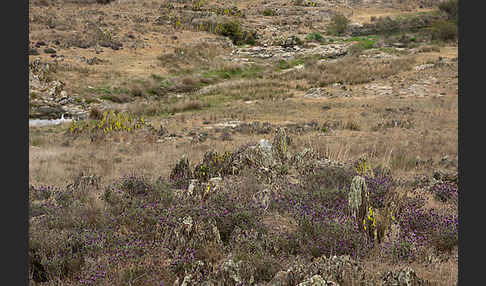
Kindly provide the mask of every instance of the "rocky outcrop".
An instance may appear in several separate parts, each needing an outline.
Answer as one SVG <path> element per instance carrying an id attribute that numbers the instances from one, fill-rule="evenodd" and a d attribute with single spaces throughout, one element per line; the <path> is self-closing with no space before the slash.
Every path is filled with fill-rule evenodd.
<path id="1" fill-rule="evenodd" d="M 56 69 L 56 63 L 44 63 L 38 58 L 29 63 L 29 118 L 52 119 L 59 119 L 63 114 L 71 118 L 81 118 L 87 115 L 87 110 L 79 104 L 64 90 L 65 86 L 64 82 L 52 78 L 52 74 Z"/>
<path id="2" fill-rule="evenodd" d="M 364 271 L 360 264 L 348 256 L 344 255 L 342 256 L 337 256 L 327 257 L 323 256 L 316 259 L 312 262 L 307 264 L 302 262 L 296 262 L 295 264 L 285 271 L 281 271 L 276 274 L 270 283 L 272 285 L 278 285 L 282 286 L 287 285 L 355 285 L 355 283 L 365 281 L 366 276 Z"/>
<path id="3" fill-rule="evenodd" d="M 185 249 L 190 248 L 195 249 L 200 246 L 210 243 L 217 246 L 222 247 L 222 243 L 219 231 L 214 220 L 211 219 L 203 221 L 196 221 L 190 216 L 181 217 L 179 224 L 172 230 L 171 237 L 169 244 L 174 251 L 176 256 L 184 252 Z"/>
<path id="4" fill-rule="evenodd" d="M 334 59 L 346 55 L 352 43 L 317 45 L 307 48 L 301 47 L 297 45 L 293 45 L 284 44 L 291 40 L 276 40 L 278 41 L 269 45 L 258 46 L 247 48 L 237 48 L 232 51 L 230 60 L 235 61 L 242 58 L 262 58 L 289 59 L 297 56 L 314 55 L 319 55 L 323 59 Z"/>
<path id="5" fill-rule="evenodd" d="M 429 14 L 427 15 L 421 15 L 414 17 L 410 17 L 402 20 L 398 19 L 393 19 L 389 17 L 380 18 L 375 21 L 370 23 L 366 23 L 358 25 L 350 25 L 348 28 L 348 33 L 352 36 L 363 36 L 377 34 L 386 32 L 390 32 L 404 30 L 411 30 L 425 28 L 431 26 L 434 20 L 438 20 L 438 16 Z"/>
<path id="6" fill-rule="evenodd" d="M 325 286 L 330 285 L 319 275 L 315 275 L 310 278 L 298 284 L 298 286 Z M 333 284 L 335 284 L 334 282 Z"/>
<path id="7" fill-rule="evenodd" d="M 353 217 L 359 222 L 363 221 L 368 209 L 369 196 L 368 191 L 366 184 L 365 178 L 361 176 L 355 176 L 351 183 L 350 191 L 348 197 L 348 204 L 351 211 Z"/>
<path id="8" fill-rule="evenodd" d="M 389 271 L 383 274 L 381 278 L 381 284 L 379 285 L 386 286 L 419 286 L 430 285 L 426 280 L 419 278 L 413 269 L 409 267 L 407 267 L 395 272 Z"/>
<path id="9" fill-rule="evenodd" d="M 272 148 L 273 146 L 274 155 L 282 161 L 286 161 L 290 159 L 290 154 L 288 150 L 288 146 L 290 142 L 290 137 L 288 137 L 285 129 L 283 128 L 278 128 L 274 137 Z"/>
<path id="10" fill-rule="evenodd" d="M 227 259 L 220 265 L 215 274 L 215 280 L 218 281 L 218 285 L 227 285 L 231 286 L 242 285 L 252 285 L 255 281 L 254 275 L 255 271 L 254 267 L 247 262 L 241 260 L 235 263 L 232 257 Z"/>
<path id="11" fill-rule="evenodd" d="M 331 93 L 325 89 L 323 88 L 310 88 L 306 93 L 304 96 L 304 98 L 321 98 L 330 97 L 331 95 Z"/>

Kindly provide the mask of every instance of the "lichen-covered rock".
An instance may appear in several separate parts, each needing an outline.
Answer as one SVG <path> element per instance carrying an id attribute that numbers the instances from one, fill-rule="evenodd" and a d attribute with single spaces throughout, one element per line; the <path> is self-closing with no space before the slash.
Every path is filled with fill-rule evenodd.
<path id="1" fill-rule="evenodd" d="M 65 83 L 59 80 L 53 79 L 53 74 L 57 68 L 57 62 L 51 63 L 43 62 L 38 58 L 29 63 L 29 118 L 50 119 L 59 119 L 62 115 L 66 115 L 71 118 L 79 118 L 84 116 L 87 112 L 86 107 L 80 102 L 78 102 L 65 91 Z"/>
<path id="2" fill-rule="evenodd" d="M 369 194 L 366 183 L 365 178 L 361 176 L 355 176 L 351 183 L 350 191 L 348 195 L 348 204 L 350 208 L 352 216 L 356 219 L 357 223 L 362 223 L 368 211 Z"/>
<path id="3" fill-rule="evenodd" d="M 272 280 L 270 285 L 278 285 L 282 286 L 293 285 L 353 285 L 357 282 L 365 281 L 365 273 L 360 264 L 348 256 L 344 255 L 342 256 L 337 256 L 329 257 L 322 256 L 309 263 L 307 263 L 300 261 L 294 263 L 294 265 L 287 270 L 278 272 Z M 327 284 L 317 284 L 323 282 Z M 317 278 L 316 275 L 320 277 L 321 279 Z"/>
<path id="4" fill-rule="evenodd" d="M 361 265 L 356 261 L 347 255 L 342 255 L 338 256 L 327 257 L 323 256 L 318 258 L 312 262 L 309 266 L 308 271 L 313 274 L 319 274 L 327 280 L 336 282 L 340 284 L 350 284 L 350 282 L 365 281 L 365 273 Z"/>
<path id="5" fill-rule="evenodd" d="M 278 168 L 278 163 L 275 159 L 272 152 L 267 152 L 267 148 L 263 147 L 258 144 L 250 144 L 242 147 L 232 154 L 232 160 L 231 169 L 233 170 L 234 174 L 238 174 L 245 169 L 251 169 L 256 170 L 258 174 L 260 174 L 262 178 L 271 178 L 273 174 L 277 172 Z"/>
<path id="6" fill-rule="evenodd" d="M 281 46 L 285 48 L 288 47 L 293 47 L 302 44 L 302 41 L 296 36 L 291 36 L 286 38 L 281 42 Z"/>
<path id="7" fill-rule="evenodd" d="M 458 172 L 456 171 L 439 170 L 435 170 L 433 174 L 434 179 L 444 182 L 449 182 L 453 183 L 458 184 Z"/>
<path id="8" fill-rule="evenodd" d="M 425 280 L 418 277 L 413 269 L 409 267 L 407 267 L 395 272 L 389 271 L 383 274 L 381 278 L 381 284 L 379 285 L 386 286 L 418 286 L 429 285 L 428 281 Z"/>
<path id="9" fill-rule="evenodd" d="M 271 153 L 272 151 L 272 145 L 269 141 L 265 139 L 261 139 L 258 146 L 260 149 L 266 153 Z"/>
<path id="10" fill-rule="evenodd" d="M 328 284 L 321 276 L 316 274 L 310 278 L 298 284 L 298 286 L 327 286 Z"/>
<path id="11" fill-rule="evenodd" d="M 288 151 L 288 144 L 290 139 L 288 137 L 284 128 L 278 128 L 276 132 L 276 134 L 273 140 L 273 144 L 272 144 L 274 152 L 277 158 L 278 158 L 284 162 L 290 159 L 290 155 Z"/>
<path id="12" fill-rule="evenodd" d="M 253 200 L 255 203 L 256 204 L 261 206 L 264 211 L 267 209 L 270 203 L 271 199 L 271 192 L 269 189 L 265 189 L 263 190 L 258 192 L 253 195 Z"/>
<path id="13" fill-rule="evenodd" d="M 215 278 L 219 285 L 226 285 L 230 286 L 243 285 L 252 285 L 255 281 L 254 275 L 255 271 L 254 267 L 247 262 L 242 260 L 235 263 L 232 257 L 230 257 L 223 262 L 216 271 Z"/>
<path id="14" fill-rule="evenodd" d="M 304 96 L 304 98 L 318 98 L 329 97 L 333 95 L 327 90 L 323 88 L 318 87 L 316 88 L 310 88 L 306 93 Z"/>
<path id="15" fill-rule="evenodd" d="M 195 221 L 190 215 L 182 218 L 178 224 L 173 230 L 169 242 L 171 248 L 175 250 L 176 255 L 180 254 L 184 249 L 191 248 L 196 249 L 203 245 L 211 244 L 221 246 L 222 248 L 222 243 L 219 231 L 214 220 L 210 219 L 202 221 Z"/>
<path id="16" fill-rule="evenodd" d="M 202 261 L 197 260 L 190 265 L 185 271 L 184 277 L 178 278 L 174 282 L 173 286 L 191 286 L 202 285 L 211 286 L 216 285 L 212 281 L 208 280 L 211 273 L 212 265 Z"/>
<path id="17" fill-rule="evenodd" d="M 313 149 L 309 148 L 306 148 L 300 152 L 294 154 L 291 159 L 291 165 L 301 174 L 311 174 L 318 166 L 318 161 L 319 157 L 318 155 Z"/>

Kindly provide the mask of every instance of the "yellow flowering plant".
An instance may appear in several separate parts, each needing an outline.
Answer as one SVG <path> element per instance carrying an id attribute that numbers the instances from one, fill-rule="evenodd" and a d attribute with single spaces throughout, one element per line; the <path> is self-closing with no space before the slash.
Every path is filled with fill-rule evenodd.
<path id="1" fill-rule="evenodd" d="M 113 132 L 118 132 L 123 131 L 130 132 L 143 127 L 151 125 L 142 117 L 138 118 L 134 118 L 132 114 L 120 112 L 116 113 L 116 112 L 112 110 L 110 111 L 105 111 L 101 119 L 97 120 L 87 120 L 73 121 L 70 126 L 68 130 L 68 134 L 78 134 L 86 132 L 90 133 L 91 132 L 101 131 L 106 134 Z"/>

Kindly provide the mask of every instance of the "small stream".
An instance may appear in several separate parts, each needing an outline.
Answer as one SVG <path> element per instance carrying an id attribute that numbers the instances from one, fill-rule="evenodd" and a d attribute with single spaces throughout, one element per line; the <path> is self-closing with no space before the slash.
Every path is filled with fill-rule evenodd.
<path id="1" fill-rule="evenodd" d="M 52 126 L 61 124 L 67 122 L 71 122 L 74 120 L 70 118 L 64 118 L 64 115 L 61 115 L 63 116 L 59 119 L 29 119 L 29 127 L 35 127 Z"/>

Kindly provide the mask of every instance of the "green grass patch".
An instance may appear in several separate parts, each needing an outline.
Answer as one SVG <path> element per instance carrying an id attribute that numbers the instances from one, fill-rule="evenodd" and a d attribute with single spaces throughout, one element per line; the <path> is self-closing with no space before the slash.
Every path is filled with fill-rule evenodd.
<path id="1" fill-rule="evenodd" d="M 89 90 L 96 94 L 101 95 L 108 95 L 125 94 L 129 93 L 129 90 L 127 88 L 121 87 L 115 87 L 101 86 L 99 87 L 94 87 L 96 88 Z"/>
<path id="2" fill-rule="evenodd" d="M 321 33 L 317 32 L 312 32 L 307 35 L 305 39 L 308 41 L 315 41 L 320 42 L 324 40 L 324 39 Z"/>
<path id="3" fill-rule="evenodd" d="M 379 51 L 392 55 L 404 55 L 408 54 L 408 51 L 401 51 L 391 47 L 383 47 L 378 49 Z"/>
<path id="4" fill-rule="evenodd" d="M 291 68 L 296 66 L 301 65 L 305 63 L 305 59 L 303 58 L 293 58 L 295 59 L 287 60 L 279 60 L 277 69 L 279 70 L 283 70 Z"/>
<path id="5" fill-rule="evenodd" d="M 236 78 L 254 78 L 261 77 L 264 70 L 263 66 L 253 65 L 249 67 L 234 67 L 218 69 L 219 70 L 213 70 L 202 73 L 203 78 L 231 79 Z"/>

